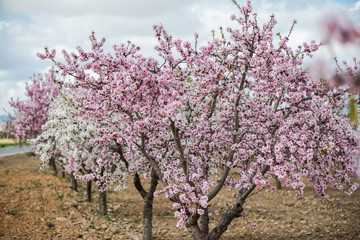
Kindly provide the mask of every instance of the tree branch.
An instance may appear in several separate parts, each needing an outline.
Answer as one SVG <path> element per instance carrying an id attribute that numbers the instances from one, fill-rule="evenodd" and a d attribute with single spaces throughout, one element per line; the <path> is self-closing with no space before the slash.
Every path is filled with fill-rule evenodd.
<path id="1" fill-rule="evenodd" d="M 137 172 L 134 177 L 134 184 L 136 188 L 144 200 L 147 196 L 147 193 L 143 187 L 139 176 Z"/>
<path id="2" fill-rule="evenodd" d="M 185 160 L 183 149 L 181 144 L 180 139 L 178 132 L 178 129 L 177 129 L 173 120 L 169 119 L 171 123 L 170 123 L 172 134 L 173 134 L 176 146 L 180 154 L 180 159 L 182 164 L 182 168 L 186 177 L 187 177 L 187 181 L 189 181 L 188 176 L 188 172 L 187 168 L 186 159 Z"/>

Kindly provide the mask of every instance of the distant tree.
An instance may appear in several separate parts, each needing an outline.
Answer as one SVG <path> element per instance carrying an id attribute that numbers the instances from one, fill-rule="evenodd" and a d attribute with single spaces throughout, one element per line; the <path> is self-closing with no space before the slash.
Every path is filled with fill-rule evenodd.
<path id="1" fill-rule="evenodd" d="M 33 138 L 42 132 L 41 128 L 43 124 L 47 121 L 48 117 L 48 112 L 51 106 L 52 99 L 57 97 L 58 93 L 60 92 L 59 85 L 55 83 L 55 74 L 52 70 L 47 74 L 39 74 L 31 78 L 31 82 L 26 84 L 26 90 L 25 94 L 27 98 L 24 100 L 16 100 L 12 99 L 8 102 L 14 111 L 14 119 L 12 120 L 12 124 L 14 128 L 14 132 L 13 135 L 17 138 L 23 141 Z"/>
<path id="2" fill-rule="evenodd" d="M 14 133 L 12 122 L 12 121 L 14 118 L 9 112 L 8 114 L 8 119 L 6 120 L 2 123 L 2 127 L 1 138 L 15 139 L 15 136 L 10 134 Z"/>
<path id="3" fill-rule="evenodd" d="M 19 143 L 23 143 L 30 139 L 34 138 L 42 132 L 42 127 L 48 119 L 49 114 L 48 113 L 52 105 L 52 101 L 60 92 L 60 88 L 56 82 L 56 73 L 51 69 L 47 74 L 39 74 L 32 77 L 31 82 L 26 84 L 25 100 L 16 100 L 12 99 L 8 102 L 14 111 L 14 116 L 11 120 L 11 125 L 8 125 L 7 131 L 10 136 L 13 136 L 21 142 Z M 50 164 L 56 174 L 57 172 L 55 161 L 53 159 Z"/>

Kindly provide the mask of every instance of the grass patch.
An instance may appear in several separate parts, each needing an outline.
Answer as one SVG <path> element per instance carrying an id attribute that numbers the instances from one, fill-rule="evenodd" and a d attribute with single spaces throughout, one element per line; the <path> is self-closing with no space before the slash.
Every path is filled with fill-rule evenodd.
<path id="1" fill-rule="evenodd" d="M 15 188 L 20 190 L 20 191 L 32 189 L 37 188 L 41 188 L 41 184 L 40 181 L 34 181 L 36 180 L 30 182 L 33 184 L 33 187 L 27 186 L 23 187 L 17 186 L 15 186 Z M 5 185 L 4 186 L 5 188 Z"/>
<path id="2" fill-rule="evenodd" d="M 91 228 L 91 229 L 95 229 L 95 226 L 94 225 L 90 225 L 85 229 L 88 230 Z"/>
<path id="3" fill-rule="evenodd" d="M 171 212 L 165 211 L 163 215 L 166 216 L 173 216 L 173 214 Z"/>
<path id="4" fill-rule="evenodd" d="M 63 194 L 59 194 L 58 191 L 55 196 L 59 198 L 59 199 L 63 199 L 64 195 Z"/>
<path id="5" fill-rule="evenodd" d="M 10 143 L 6 144 L 0 144 L 0 148 L 2 148 L 14 146 L 18 146 L 20 144 L 13 143 Z"/>
<path id="6" fill-rule="evenodd" d="M 40 188 L 41 186 L 41 184 L 39 180 L 37 181 L 33 180 L 35 181 L 32 181 L 32 183 L 34 186 L 34 188 Z"/>
<path id="7" fill-rule="evenodd" d="M 26 189 L 28 190 L 32 188 L 28 186 L 24 187 L 21 187 L 17 186 L 14 188 L 20 189 L 18 190 L 22 191 Z"/>
<path id="8" fill-rule="evenodd" d="M 34 169 L 29 172 L 35 173 L 39 173 L 39 170 L 38 169 Z"/>
<path id="9" fill-rule="evenodd" d="M 32 156 L 36 156 L 36 154 L 32 151 L 28 152 L 26 152 L 26 155 L 31 157 Z"/>
<path id="10" fill-rule="evenodd" d="M 112 220 L 116 219 L 116 215 L 114 214 L 110 215 L 108 215 L 104 218 L 108 221 L 114 221 Z"/>
<path id="11" fill-rule="evenodd" d="M 17 146 L 20 144 L 16 142 L 12 139 L 0 139 L 0 148 L 8 147 L 13 146 Z"/>
<path id="12" fill-rule="evenodd" d="M 13 209 L 11 211 L 8 209 L 5 213 L 9 215 L 13 215 L 14 216 L 18 214 L 17 210 Z"/>
<path id="13" fill-rule="evenodd" d="M 57 208 L 57 209 L 62 211 L 66 210 L 66 207 L 65 209 L 62 205 Z"/>
<path id="14" fill-rule="evenodd" d="M 6 185 L 4 184 L 0 184 L 0 187 L 6 187 Z"/>

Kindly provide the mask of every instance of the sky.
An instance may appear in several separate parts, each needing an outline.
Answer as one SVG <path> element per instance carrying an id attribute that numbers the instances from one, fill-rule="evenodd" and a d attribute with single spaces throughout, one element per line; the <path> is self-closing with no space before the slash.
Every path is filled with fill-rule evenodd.
<path id="1" fill-rule="evenodd" d="M 57 50 L 59 58 L 62 48 L 72 52 L 76 46 L 81 46 L 88 50 L 90 46 L 89 35 L 93 30 L 99 40 L 102 36 L 106 38 L 105 48 L 110 51 L 112 45 L 130 41 L 141 47 L 142 55 L 156 57 L 153 48 L 156 42 L 152 28 L 153 24 L 163 24 L 166 30 L 176 38 L 193 41 L 195 33 L 199 33 L 200 41 L 204 43 L 211 39 L 211 30 L 218 30 L 220 26 L 226 27 L 230 26 L 237 27 L 230 20 L 230 15 L 239 13 L 231 0 L 104 0 L 100 1 L 96 0 L 0 0 L 0 116 L 12 111 L 8 103 L 11 97 L 25 99 L 25 83 L 30 80 L 30 76 L 40 73 L 45 73 L 51 66 L 51 62 L 40 60 L 35 53 L 42 52 L 45 46 Z M 259 22 L 264 23 L 268 20 L 270 15 L 274 14 L 278 22 L 275 31 L 286 35 L 293 19 L 297 19 L 297 23 L 291 39 L 291 46 L 295 47 L 303 42 L 312 40 L 321 41 L 321 21 L 329 15 L 338 14 L 347 16 L 356 27 L 360 30 L 360 0 L 253 0 L 253 10 L 258 13 Z M 360 49 L 353 46 L 343 47 L 334 44 L 331 48 L 325 47 L 317 54 L 323 58 L 330 59 L 336 55 L 340 59 L 352 59 L 356 53 L 359 57 Z M 243 4 L 246 0 L 238 0 L 238 4 Z"/>

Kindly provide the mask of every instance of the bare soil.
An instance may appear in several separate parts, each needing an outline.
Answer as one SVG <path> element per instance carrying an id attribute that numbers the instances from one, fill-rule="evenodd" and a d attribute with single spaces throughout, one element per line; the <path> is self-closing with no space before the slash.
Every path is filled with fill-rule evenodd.
<path id="1" fill-rule="evenodd" d="M 40 162 L 37 158 L 23 154 L 19 154 L 0 158 L 0 239 L 142 239 L 142 199 L 133 186 L 131 177 L 129 177 L 129 188 L 121 192 L 108 192 L 108 199 L 109 217 L 102 217 L 98 214 L 97 193 L 94 186 L 92 203 L 86 202 L 85 183 L 80 183 L 79 192 L 72 191 L 69 177 L 63 179 L 58 176 L 54 176 L 49 170 L 39 171 Z M 252 196 L 245 207 L 244 218 L 235 219 L 223 236 L 222 240 L 253 239 L 360 239 L 360 190 L 349 196 L 331 189 L 327 190 L 327 198 L 323 200 L 319 199 L 310 185 L 306 188 L 304 196 L 299 196 L 296 191 L 286 188 L 272 193 L 266 190 Z M 174 217 L 170 202 L 162 197 L 157 197 L 154 204 L 154 239 L 192 239 L 185 228 L 179 229 L 175 227 L 177 221 Z M 234 200 L 225 189 L 211 205 L 221 210 L 226 210 L 226 201 L 230 203 Z M 220 217 L 213 212 L 212 226 Z M 251 223 L 257 223 L 257 228 L 252 228 Z"/>

